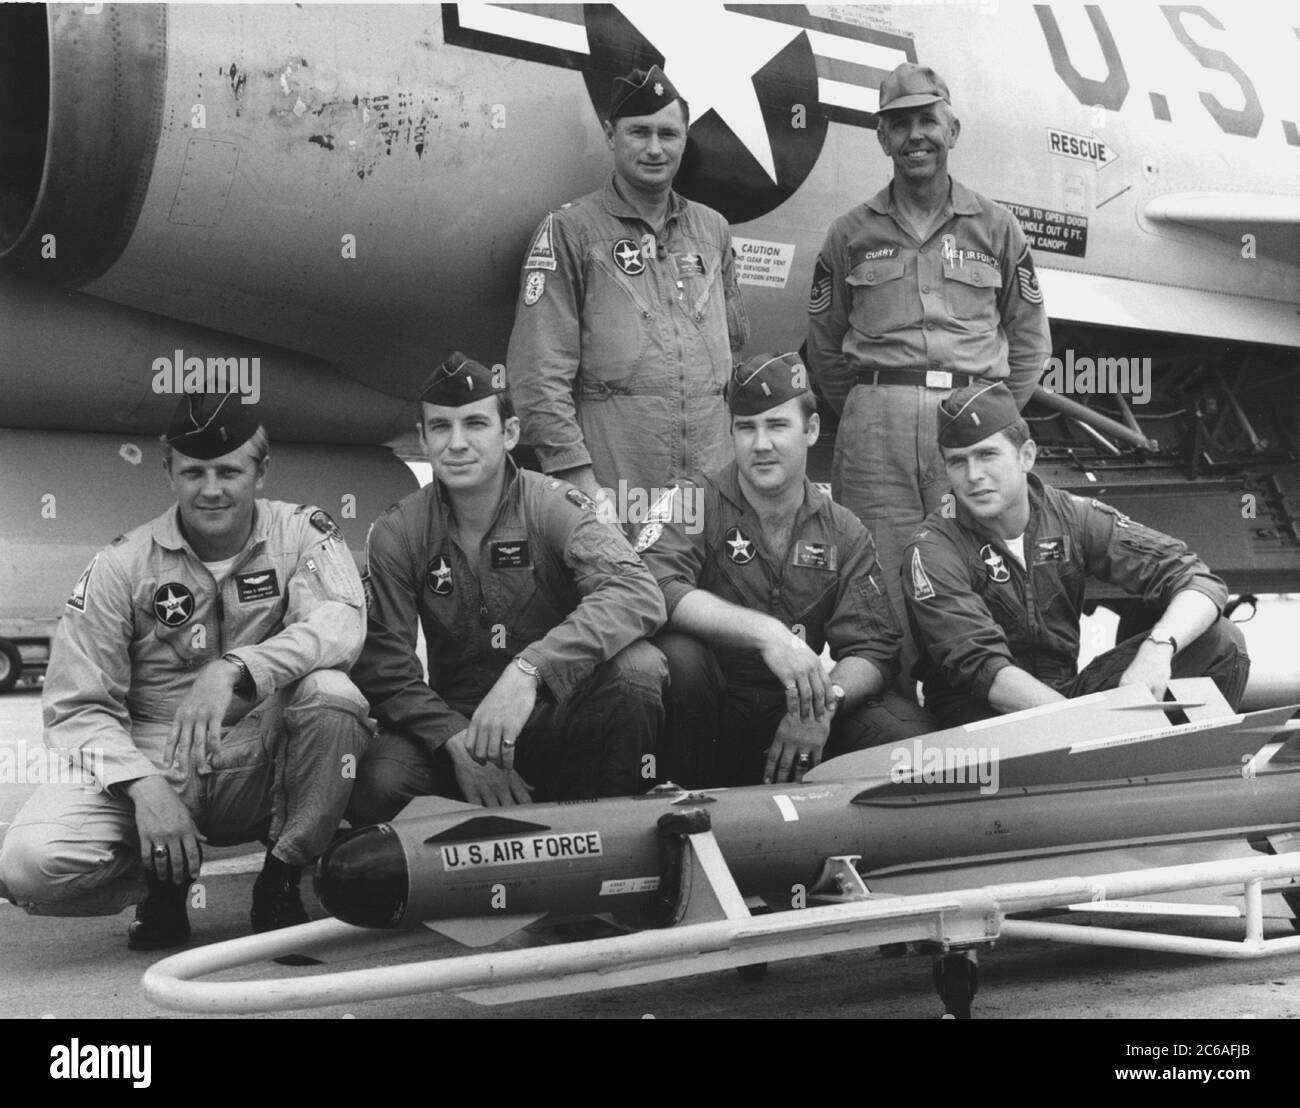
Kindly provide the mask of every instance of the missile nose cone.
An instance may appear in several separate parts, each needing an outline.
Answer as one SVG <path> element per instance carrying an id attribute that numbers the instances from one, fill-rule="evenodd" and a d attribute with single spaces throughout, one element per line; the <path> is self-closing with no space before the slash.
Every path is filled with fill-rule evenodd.
<path id="1" fill-rule="evenodd" d="M 381 928 L 397 926 L 405 912 L 409 894 L 409 873 L 404 849 L 399 838 L 389 825 L 383 824 L 353 831 L 331 845 L 318 861 L 314 878 L 315 891 L 323 907 L 334 917 L 352 925 Z"/>

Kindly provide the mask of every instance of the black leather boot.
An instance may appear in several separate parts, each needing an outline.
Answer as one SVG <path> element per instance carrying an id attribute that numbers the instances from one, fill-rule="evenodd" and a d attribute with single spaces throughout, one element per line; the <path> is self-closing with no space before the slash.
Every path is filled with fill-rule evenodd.
<path id="1" fill-rule="evenodd" d="M 190 939 L 191 930 L 187 914 L 189 883 L 179 884 L 159 880 L 153 872 L 146 872 L 148 891 L 145 900 L 137 906 L 135 919 L 128 927 L 128 948 L 132 950 L 159 950 L 182 945 Z"/>
<path id="2" fill-rule="evenodd" d="M 299 889 L 302 867 L 289 865 L 274 856 L 268 848 L 262 871 L 254 883 L 251 916 L 253 932 L 260 933 L 309 922 L 309 917 L 302 903 Z"/>

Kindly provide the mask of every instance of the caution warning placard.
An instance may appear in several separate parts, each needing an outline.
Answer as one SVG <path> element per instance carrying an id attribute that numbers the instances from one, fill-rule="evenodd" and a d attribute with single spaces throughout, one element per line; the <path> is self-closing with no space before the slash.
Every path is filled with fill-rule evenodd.
<path id="1" fill-rule="evenodd" d="M 1081 257 L 1086 256 L 1088 221 L 1085 216 L 1038 207 L 1005 200 L 998 200 L 1002 205 L 1010 209 L 1016 216 L 1032 248 L 1038 255 L 1054 254 Z"/>
<path id="2" fill-rule="evenodd" d="M 740 238 L 733 238 L 733 245 L 736 252 L 737 279 L 740 284 L 762 285 L 767 287 L 785 289 L 790 272 L 796 247 L 792 244 Z"/>

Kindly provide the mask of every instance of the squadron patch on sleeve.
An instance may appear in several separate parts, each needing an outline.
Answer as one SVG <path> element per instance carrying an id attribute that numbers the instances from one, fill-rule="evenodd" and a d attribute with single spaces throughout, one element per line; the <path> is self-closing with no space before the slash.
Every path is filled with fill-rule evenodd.
<path id="1" fill-rule="evenodd" d="M 911 573 L 914 598 L 920 600 L 932 599 L 936 594 L 934 588 L 924 568 L 919 548 L 914 548 L 911 563 Z"/>
<path id="2" fill-rule="evenodd" d="M 1031 254 L 1027 246 L 1016 266 L 1019 293 L 1022 299 L 1031 304 L 1042 305 L 1043 299 Z"/>
<path id="3" fill-rule="evenodd" d="M 571 488 L 565 493 L 566 499 L 578 507 L 593 512 L 597 512 L 597 507 L 595 501 L 584 492 L 575 488 Z"/>
<path id="4" fill-rule="evenodd" d="M 663 491 L 651 505 L 646 514 L 644 520 L 647 524 L 668 522 L 673 519 L 673 510 L 674 500 L 681 489 L 675 485 Z"/>
<path id="5" fill-rule="evenodd" d="M 80 612 L 84 612 L 86 607 L 87 592 L 91 575 L 101 555 L 96 554 L 77 581 L 70 596 L 66 602 L 66 606 Z"/>
<path id="6" fill-rule="evenodd" d="M 820 256 L 816 260 L 811 288 L 808 309 L 810 315 L 824 314 L 830 308 L 832 287 L 832 272 Z"/>
<path id="7" fill-rule="evenodd" d="M 640 533 L 634 546 L 634 551 L 639 554 L 649 549 L 658 539 L 662 533 L 664 525 L 660 522 L 651 522 L 646 525 Z"/>
<path id="8" fill-rule="evenodd" d="M 344 538 L 341 531 L 328 513 L 322 510 L 316 510 L 311 515 L 309 521 L 313 527 L 335 541 L 343 542 Z"/>
<path id="9" fill-rule="evenodd" d="M 553 244 L 553 213 L 549 213 L 540 226 L 531 245 L 523 266 L 524 270 L 545 270 L 554 271 L 557 267 Z"/>
<path id="10" fill-rule="evenodd" d="M 544 273 L 537 271 L 529 273 L 526 278 L 523 299 L 524 304 L 528 306 L 534 305 L 539 301 L 545 290 L 546 282 L 546 277 Z"/>
<path id="11" fill-rule="evenodd" d="M 1095 498 L 1090 498 L 1090 502 L 1093 507 L 1110 515 L 1115 518 L 1115 526 L 1123 528 L 1127 528 L 1132 525 L 1132 520 L 1127 516 L 1111 505 Z"/>

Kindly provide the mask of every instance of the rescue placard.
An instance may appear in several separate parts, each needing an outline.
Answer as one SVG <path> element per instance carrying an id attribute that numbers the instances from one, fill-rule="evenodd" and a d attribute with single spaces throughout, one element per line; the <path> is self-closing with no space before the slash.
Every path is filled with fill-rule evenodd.
<path id="1" fill-rule="evenodd" d="M 443 845 L 440 849 L 444 871 L 458 870 L 466 868 L 531 863 L 600 856 L 602 852 L 600 832 L 588 832 L 552 834 Z"/>
<path id="2" fill-rule="evenodd" d="M 1085 216 L 1027 205 L 1005 200 L 997 200 L 1016 215 L 1032 249 L 1039 254 L 1056 254 L 1081 257 L 1086 255 L 1088 221 Z"/>
<path id="3" fill-rule="evenodd" d="M 1118 154 L 1103 141 L 1092 135 L 1082 135 L 1051 128 L 1047 128 L 1047 141 L 1049 151 L 1058 155 L 1088 162 L 1098 170 L 1118 160 Z"/>
<path id="4" fill-rule="evenodd" d="M 790 272 L 796 245 L 732 237 L 736 256 L 736 274 L 739 283 L 785 289 Z"/>

